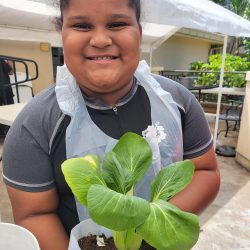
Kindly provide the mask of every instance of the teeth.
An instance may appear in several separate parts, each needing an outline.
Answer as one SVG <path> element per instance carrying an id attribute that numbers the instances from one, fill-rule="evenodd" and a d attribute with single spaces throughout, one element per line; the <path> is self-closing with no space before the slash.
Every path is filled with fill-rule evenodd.
<path id="1" fill-rule="evenodd" d="M 93 57 L 93 60 L 111 60 L 115 58 L 111 56 L 105 56 L 103 57 Z"/>

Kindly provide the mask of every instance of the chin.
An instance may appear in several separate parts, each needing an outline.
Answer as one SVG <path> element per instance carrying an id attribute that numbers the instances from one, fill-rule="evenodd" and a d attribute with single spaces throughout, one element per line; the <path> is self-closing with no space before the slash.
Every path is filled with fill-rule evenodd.
<path id="1" fill-rule="evenodd" d="M 107 92 L 114 91 L 116 88 L 117 86 L 118 85 L 113 82 L 107 81 L 102 81 L 104 80 L 93 83 L 94 88 L 98 91 L 97 92 L 99 91 L 104 93 Z"/>
<path id="2" fill-rule="evenodd" d="M 112 73 L 108 74 L 98 74 L 98 76 L 95 76 L 90 79 L 89 83 L 92 83 L 93 86 L 100 87 L 101 89 L 114 87 L 115 86 L 119 84 L 120 84 L 122 78 L 121 78 L 118 76 L 112 76 Z"/>

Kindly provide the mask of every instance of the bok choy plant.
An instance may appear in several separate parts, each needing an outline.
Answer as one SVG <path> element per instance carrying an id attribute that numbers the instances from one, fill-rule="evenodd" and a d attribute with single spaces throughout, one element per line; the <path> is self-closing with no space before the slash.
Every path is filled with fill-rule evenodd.
<path id="1" fill-rule="evenodd" d="M 159 171 L 151 185 L 151 200 L 149 201 L 133 195 L 136 184 L 141 180 L 151 166 L 152 160 L 152 151 L 147 141 L 142 136 L 129 132 L 122 136 L 113 149 L 105 157 L 101 165 L 99 159 L 96 155 L 87 155 L 81 158 L 74 158 L 66 160 L 62 165 L 62 170 L 66 180 L 70 188 L 81 204 L 87 207 L 91 218 L 96 223 L 112 230 L 115 244 L 118 250 L 135 250 L 139 249 L 143 238 L 150 245 L 159 250 L 180 250 L 191 249 L 198 239 L 199 233 L 199 221 L 196 215 L 183 211 L 167 201 L 172 197 L 186 187 L 191 180 L 194 172 L 194 168 L 193 163 L 189 160 L 177 162 L 163 168 Z"/>

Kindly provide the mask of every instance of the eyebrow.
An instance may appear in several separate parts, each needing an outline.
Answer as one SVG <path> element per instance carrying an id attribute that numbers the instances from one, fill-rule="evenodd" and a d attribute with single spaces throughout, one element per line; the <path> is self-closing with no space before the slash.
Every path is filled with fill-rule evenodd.
<path id="1" fill-rule="evenodd" d="M 130 19 L 131 17 L 129 15 L 123 14 L 115 14 L 111 15 L 111 18 L 117 19 L 122 18 L 126 18 Z"/>
<path id="2" fill-rule="evenodd" d="M 87 16 L 84 16 L 78 15 L 76 16 L 72 16 L 67 19 L 71 21 L 78 20 L 88 21 L 91 19 Z M 112 14 L 111 17 L 113 19 L 118 19 L 123 18 L 130 19 L 132 18 L 128 15 L 124 14 Z"/>
<path id="3" fill-rule="evenodd" d="M 78 20 L 87 20 L 85 21 L 90 20 L 90 18 L 86 16 L 72 16 L 67 19 L 71 21 Z"/>

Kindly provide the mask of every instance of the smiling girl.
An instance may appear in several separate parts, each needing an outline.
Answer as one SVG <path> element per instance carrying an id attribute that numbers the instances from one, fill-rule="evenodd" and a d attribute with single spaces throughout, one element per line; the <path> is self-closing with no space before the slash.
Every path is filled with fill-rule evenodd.
<path id="1" fill-rule="evenodd" d="M 58 72 L 56 84 L 38 94 L 26 107 L 18 117 L 6 137 L 3 155 L 3 174 L 12 206 L 14 219 L 16 223 L 25 227 L 35 234 L 42 250 L 67 250 L 70 231 L 77 224 L 88 217 L 88 213 L 74 197 L 65 180 L 61 170 L 61 164 L 68 158 L 82 156 L 89 153 L 96 154 L 102 159 L 106 152 L 110 151 L 120 137 L 128 131 L 143 135 L 148 127 L 157 124 L 167 135 L 154 146 L 160 154 L 155 154 L 155 162 L 160 162 L 162 166 L 185 159 L 191 159 L 195 166 L 195 173 L 191 183 L 181 192 L 171 199 L 171 202 L 183 210 L 197 214 L 203 211 L 214 199 L 219 189 L 220 179 L 210 133 L 207 122 L 201 107 L 193 95 L 181 85 L 161 76 L 152 75 L 145 62 L 139 62 L 142 33 L 140 22 L 140 0 L 60 0 L 61 17 L 58 22 L 61 28 L 64 51 L 65 64 Z M 149 184 L 160 167 L 153 163 L 147 175 L 136 187 L 136 195 L 148 199 Z"/>

